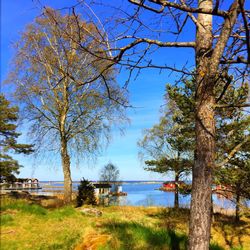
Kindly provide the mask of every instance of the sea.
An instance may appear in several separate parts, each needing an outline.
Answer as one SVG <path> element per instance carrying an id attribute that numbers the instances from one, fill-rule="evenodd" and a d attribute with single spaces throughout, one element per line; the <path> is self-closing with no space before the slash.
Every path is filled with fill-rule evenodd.
<path id="1" fill-rule="evenodd" d="M 123 196 L 115 197 L 110 198 L 109 204 L 112 204 L 124 206 L 151 206 L 170 207 L 174 207 L 174 192 L 167 192 L 159 190 L 162 185 L 163 181 L 124 181 L 122 184 L 122 191 L 127 193 L 127 196 Z M 43 188 L 38 192 L 41 194 L 51 194 L 51 192 L 56 192 L 56 190 L 63 190 L 63 181 L 42 181 L 39 185 Z M 220 208 L 229 209 L 234 209 L 235 207 L 234 202 L 219 195 L 213 193 L 213 204 Z M 191 195 L 183 195 L 179 194 L 179 205 L 186 208 L 190 207 Z M 73 189 L 76 190 L 80 182 L 73 182 Z M 249 201 L 244 205 L 249 206 Z M 50 190 L 50 192 L 47 191 Z"/>

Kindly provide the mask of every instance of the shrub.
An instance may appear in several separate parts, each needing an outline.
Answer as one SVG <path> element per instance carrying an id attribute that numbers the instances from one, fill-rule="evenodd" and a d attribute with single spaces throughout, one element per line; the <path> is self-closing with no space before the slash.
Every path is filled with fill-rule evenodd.
<path id="1" fill-rule="evenodd" d="M 80 185 L 78 187 L 77 203 L 77 207 L 79 207 L 83 205 L 95 205 L 97 204 L 95 195 L 94 186 L 87 180 L 84 179 L 84 178 L 80 181 Z"/>

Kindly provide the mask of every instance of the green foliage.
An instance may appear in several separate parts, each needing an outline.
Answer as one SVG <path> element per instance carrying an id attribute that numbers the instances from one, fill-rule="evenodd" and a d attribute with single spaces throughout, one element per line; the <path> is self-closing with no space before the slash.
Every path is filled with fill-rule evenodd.
<path id="1" fill-rule="evenodd" d="M 250 154 L 249 150 L 250 146 L 250 116 L 239 106 L 247 102 L 248 97 L 249 87 L 247 84 L 243 84 L 237 88 L 234 86 L 229 86 L 224 98 L 219 102 L 217 112 L 217 165 L 220 167 L 215 169 L 215 182 L 230 187 L 230 191 L 234 198 L 236 205 L 236 221 L 239 221 L 239 211 L 241 202 L 241 198 L 250 198 Z M 226 108 L 222 106 L 226 104 L 230 106 Z"/>
<path id="2" fill-rule="evenodd" d="M 146 130 L 144 134 L 144 138 L 138 142 L 142 154 L 154 159 L 146 160 L 145 162 L 148 167 L 144 168 L 147 170 L 161 173 L 165 173 L 169 171 L 175 171 L 176 181 L 183 175 L 188 174 L 192 168 L 193 162 L 194 138 L 194 81 L 186 81 L 182 87 L 176 86 L 166 85 L 166 96 L 165 94 L 166 108 L 162 112 L 159 123 L 155 125 L 150 129 Z"/>
<path id="3" fill-rule="evenodd" d="M 17 143 L 17 139 L 21 134 L 16 132 L 17 128 L 16 124 L 18 119 L 18 108 L 14 106 L 15 107 L 10 107 L 10 102 L 5 98 L 3 94 L 0 94 L 0 137 L 1 135 L 0 144 L 0 181 L 3 179 L 10 178 L 10 180 L 13 176 L 13 174 L 19 174 L 19 168 L 21 167 L 16 160 L 14 160 L 11 156 L 7 154 L 7 152 L 20 153 L 28 154 L 33 152 L 33 145 L 21 144 Z"/>
<path id="4" fill-rule="evenodd" d="M 84 179 L 84 178 L 80 181 L 80 185 L 78 187 L 77 203 L 77 207 L 79 207 L 83 205 L 95 205 L 97 204 L 95 195 L 94 186 L 87 180 Z"/>
<path id="5" fill-rule="evenodd" d="M 166 85 L 166 93 L 165 97 L 166 107 L 163 111 L 163 115 L 160 119 L 159 123 L 153 126 L 152 128 L 145 131 L 144 138 L 137 143 L 141 149 L 142 154 L 154 159 L 147 160 L 145 163 L 150 167 L 144 169 L 162 173 L 169 171 L 181 171 L 182 168 L 185 171 L 190 170 L 193 164 L 193 157 L 195 134 L 195 84 L 194 80 L 185 80 L 184 82 L 180 82 L 175 85 Z M 241 148 L 248 147 L 247 140 L 249 133 L 247 130 L 250 121 L 250 117 L 243 113 L 241 108 L 237 107 L 247 102 L 249 88 L 247 84 L 243 84 L 240 86 L 235 86 L 231 85 L 227 86 L 227 90 L 225 93 L 225 79 L 221 78 L 217 83 L 215 92 L 216 102 L 215 117 L 216 115 L 216 125 L 217 159 L 217 163 L 221 161 L 228 156 L 233 149 L 240 143 L 245 141 Z"/>

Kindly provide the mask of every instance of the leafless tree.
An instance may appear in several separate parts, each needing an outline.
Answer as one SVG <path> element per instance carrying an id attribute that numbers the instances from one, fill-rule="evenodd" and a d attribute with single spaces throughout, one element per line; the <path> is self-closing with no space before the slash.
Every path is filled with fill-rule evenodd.
<path id="1" fill-rule="evenodd" d="M 23 117 L 30 127 L 30 134 L 34 135 L 36 147 L 43 146 L 43 150 L 60 150 L 64 180 L 65 202 L 71 202 L 72 186 L 70 162 L 70 157 L 73 152 L 82 153 L 85 157 L 98 151 L 105 140 L 109 138 L 111 126 L 125 120 L 124 106 L 117 103 L 126 104 L 126 98 L 117 84 L 115 78 L 116 73 L 112 68 L 102 73 L 102 77 L 89 81 L 94 76 L 106 68 L 105 51 L 97 38 L 102 35 L 93 23 L 88 23 L 76 18 L 72 15 L 62 15 L 52 9 L 47 8 L 44 14 L 27 27 L 16 47 L 16 52 L 13 70 L 8 80 L 15 84 L 15 94 L 22 111 Z M 84 49 L 94 48 L 103 59 L 98 60 Z M 77 32 L 81 26 L 81 33 Z M 94 40 L 92 34 L 96 35 Z M 77 39 L 78 43 L 73 41 Z"/>

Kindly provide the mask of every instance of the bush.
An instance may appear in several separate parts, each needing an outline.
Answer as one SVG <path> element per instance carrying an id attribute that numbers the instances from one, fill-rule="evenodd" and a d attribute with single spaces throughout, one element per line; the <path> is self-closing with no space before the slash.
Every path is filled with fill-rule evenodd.
<path id="1" fill-rule="evenodd" d="M 78 187 L 77 203 L 77 207 L 79 207 L 83 205 L 95 205 L 97 204 L 95 195 L 94 186 L 87 180 L 84 179 L 84 178 L 80 181 L 80 185 Z"/>

